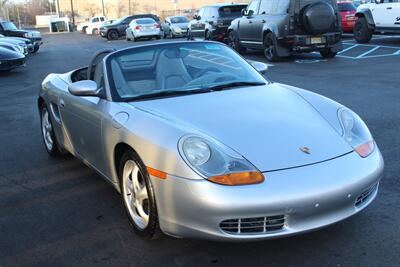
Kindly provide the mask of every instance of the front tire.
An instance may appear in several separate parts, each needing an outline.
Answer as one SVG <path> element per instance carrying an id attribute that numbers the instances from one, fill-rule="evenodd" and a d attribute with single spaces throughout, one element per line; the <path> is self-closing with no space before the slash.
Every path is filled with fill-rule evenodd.
<path id="1" fill-rule="evenodd" d="M 371 40 L 373 33 L 373 31 L 369 29 L 368 28 L 368 23 L 365 17 L 359 17 L 356 22 L 354 26 L 354 34 L 355 40 L 359 43 L 367 43 Z"/>
<path id="2" fill-rule="evenodd" d="M 112 40 L 117 40 L 119 37 L 118 32 L 114 30 L 110 30 L 112 31 L 109 31 L 107 35 L 107 39 L 111 41 Z"/>
<path id="3" fill-rule="evenodd" d="M 122 200 L 124 207 L 135 232 L 139 235 L 148 239 L 153 239 L 157 237 L 160 232 L 154 190 L 151 183 L 149 175 L 145 166 L 137 154 L 132 150 L 127 150 L 123 155 L 120 162 L 119 169 L 120 184 Z"/>
<path id="4" fill-rule="evenodd" d="M 51 116 L 45 104 L 44 103 L 41 107 L 40 113 L 41 117 L 41 128 L 42 136 L 46 150 L 50 156 L 55 157 L 57 157 L 63 154 L 55 135 L 53 125 L 51 120 Z"/>
<path id="5" fill-rule="evenodd" d="M 275 62 L 280 60 L 280 58 L 277 53 L 277 42 L 275 37 L 273 33 L 272 32 L 268 32 L 264 39 L 264 54 L 267 60 L 271 62 Z"/>

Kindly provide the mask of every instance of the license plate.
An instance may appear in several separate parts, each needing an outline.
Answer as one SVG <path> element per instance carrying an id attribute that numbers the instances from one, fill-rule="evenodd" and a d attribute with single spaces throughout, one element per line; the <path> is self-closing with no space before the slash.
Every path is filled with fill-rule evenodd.
<path id="1" fill-rule="evenodd" d="M 311 44 L 318 44 L 322 43 L 322 38 L 320 37 L 311 37 Z"/>

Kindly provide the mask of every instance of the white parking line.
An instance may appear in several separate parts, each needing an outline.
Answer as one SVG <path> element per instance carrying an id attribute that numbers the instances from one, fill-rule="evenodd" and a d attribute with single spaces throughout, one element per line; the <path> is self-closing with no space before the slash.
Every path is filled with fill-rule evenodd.
<path id="1" fill-rule="evenodd" d="M 359 45 L 354 45 L 349 47 L 345 49 L 344 49 L 337 54 L 341 54 L 356 47 Z"/>
<path id="2" fill-rule="evenodd" d="M 355 58 L 358 58 L 356 59 L 362 58 L 367 55 L 375 51 L 381 47 L 379 46 L 377 46 L 373 48 L 368 51 L 363 53 Z"/>
<path id="3" fill-rule="evenodd" d="M 379 45 L 380 47 L 384 48 L 399 49 L 400 49 L 400 45 L 399 47 L 393 46 Z M 369 44 L 354 44 L 357 46 L 375 47 L 378 45 Z M 351 45 L 355 43 L 352 42 L 343 42 L 343 44 Z"/>

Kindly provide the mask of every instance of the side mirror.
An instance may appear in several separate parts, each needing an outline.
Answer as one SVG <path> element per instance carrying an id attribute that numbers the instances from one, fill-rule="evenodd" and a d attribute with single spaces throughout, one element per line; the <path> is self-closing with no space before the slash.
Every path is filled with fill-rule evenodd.
<path id="1" fill-rule="evenodd" d="M 249 10 L 247 11 L 246 12 L 246 16 L 250 17 L 253 16 L 254 12 L 253 10 Z"/>
<path id="2" fill-rule="evenodd" d="M 268 65 L 262 62 L 256 61 L 249 61 L 250 64 L 260 73 L 264 75 L 264 73 L 265 75 L 268 69 Z"/>
<path id="3" fill-rule="evenodd" d="M 246 16 L 247 14 L 247 10 L 245 8 L 241 10 L 241 14 L 242 16 Z"/>
<path id="4" fill-rule="evenodd" d="M 201 20 L 201 16 L 197 15 L 196 15 L 195 19 L 197 20 Z"/>
<path id="5" fill-rule="evenodd" d="M 83 80 L 70 84 L 68 87 L 69 92 L 73 95 L 78 96 L 99 96 L 99 91 L 100 91 L 97 86 L 96 82 L 95 82 L 91 80 Z"/>

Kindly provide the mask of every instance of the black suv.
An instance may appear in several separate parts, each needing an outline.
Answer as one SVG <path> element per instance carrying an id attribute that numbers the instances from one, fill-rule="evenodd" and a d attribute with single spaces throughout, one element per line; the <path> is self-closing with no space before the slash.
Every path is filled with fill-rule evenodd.
<path id="1" fill-rule="evenodd" d="M 242 17 L 233 21 L 229 29 L 229 45 L 240 53 L 244 53 L 247 48 L 258 49 L 264 50 L 265 57 L 270 61 L 277 61 L 282 57 L 289 56 L 294 53 L 305 52 L 319 51 L 322 56 L 326 58 L 333 58 L 342 48 L 341 19 L 336 0 L 253 0 L 246 9 L 242 11 Z"/>
<path id="2" fill-rule="evenodd" d="M 241 10 L 246 8 L 248 4 L 235 4 L 219 4 L 206 6 L 202 8 L 194 15 L 193 20 L 189 22 L 187 35 L 188 39 L 197 38 L 208 40 L 223 41 L 227 41 L 227 32 L 228 28 L 233 20 L 241 16 Z"/>
<path id="3" fill-rule="evenodd" d="M 160 24 L 160 19 L 158 16 L 151 14 L 139 14 L 141 15 L 136 15 L 126 16 L 122 18 L 117 20 L 111 24 L 104 26 L 103 25 L 100 29 L 100 35 L 105 38 L 109 40 L 116 40 L 126 35 L 126 30 L 129 26 L 129 24 L 132 20 L 142 18 L 151 18 L 155 20 L 156 22 Z"/>
<path id="4" fill-rule="evenodd" d="M 42 45 L 43 44 L 42 39 L 41 33 L 37 31 L 27 30 L 18 29 L 13 22 L 7 21 L 0 21 L 0 34 L 1 34 L 8 37 L 19 37 L 29 39 L 32 43 L 33 47 L 33 51 L 31 52 L 36 53 L 39 49 L 41 44 Z"/>

